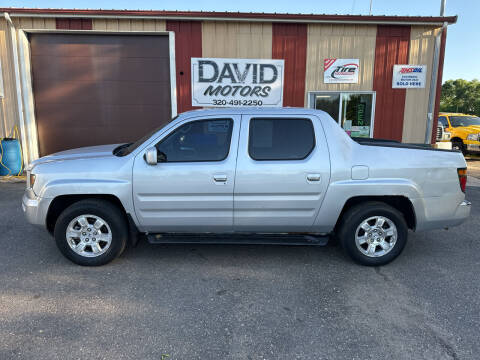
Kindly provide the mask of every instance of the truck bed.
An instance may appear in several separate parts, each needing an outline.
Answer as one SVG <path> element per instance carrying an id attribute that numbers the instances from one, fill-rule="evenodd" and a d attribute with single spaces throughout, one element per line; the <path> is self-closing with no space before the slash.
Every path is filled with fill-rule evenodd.
<path id="1" fill-rule="evenodd" d="M 439 149 L 435 148 L 430 144 L 418 143 L 402 143 L 398 141 L 394 140 L 382 139 L 364 138 L 360 137 L 352 137 L 353 140 L 361 145 L 370 146 L 389 147 L 402 148 L 422 150 L 441 151 L 454 152 L 458 152 L 458 150 Z"/>

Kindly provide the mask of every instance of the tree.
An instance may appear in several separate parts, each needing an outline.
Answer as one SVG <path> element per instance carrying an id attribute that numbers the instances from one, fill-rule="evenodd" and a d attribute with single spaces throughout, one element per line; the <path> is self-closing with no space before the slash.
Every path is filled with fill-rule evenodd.
<path id="1" fill-rule="evenodd" d="M 442 89 L 440 105 L 440 111 L 447 112 L 456 112 L 480 116 L 480 81 L 476 79 L 469 81 L 461 79 L 449 80 L 442 85 Z"/>

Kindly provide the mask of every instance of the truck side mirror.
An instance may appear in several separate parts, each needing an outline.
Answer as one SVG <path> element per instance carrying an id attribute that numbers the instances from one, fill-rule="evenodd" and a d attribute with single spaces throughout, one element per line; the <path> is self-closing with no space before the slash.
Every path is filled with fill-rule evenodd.
<path id="1" fill-rule="evenodd" d="M 144 157 L 145 160 L 148 165 L 157 165 L 157 151 L 156 147 L 150 147 L 146 149 L 146 151 Z"/>

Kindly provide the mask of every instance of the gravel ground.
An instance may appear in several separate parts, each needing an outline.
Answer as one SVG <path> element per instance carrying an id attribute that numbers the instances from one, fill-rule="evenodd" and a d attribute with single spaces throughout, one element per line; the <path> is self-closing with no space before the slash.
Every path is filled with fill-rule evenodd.
<path id="1" fill-rule="evenodd" d="M 141 242 L 136 249 L 128 249 L 121 258 L 104 267 L 88 268 L 76 266 L 61 256 L 49 234 L 26 223 L 19 205 L 24 184 L 0 184 L 0 359 L 263 359 L 478 359 L 480 352 L 480 298 L 479 257 L 480 209 L 474 206 L 472 216 L 464 225 L 450 230 L 412 234 L 403 254 L 391 264 L 376 268 L 359 267 L 345 257 L 338 246 L 314 247 L 211 245 L 151 245 Z M 480 202 L 480 187 L 469 187 L 466 196 L 475 204 Z"/>

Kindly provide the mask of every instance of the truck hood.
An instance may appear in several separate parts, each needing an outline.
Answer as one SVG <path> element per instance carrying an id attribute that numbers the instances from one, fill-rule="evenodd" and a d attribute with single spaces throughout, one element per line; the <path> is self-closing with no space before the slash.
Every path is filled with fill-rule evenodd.
<path id="1" fill-rule="evenodd" d="M 26 170 L 31 170 L 35 166 L 42 163 L 62 161 L 68 160 L 85 159 L 89 159 L 102 157 L 113 156 L 113 150 L 121 144 L 112 144 L 108 145 L 104 145 L 87 147 L 77 148 L 59 152 L 45 156 L 33 161 L 27 166 Z"/>
<path id="2" fill-rule="evenodd" d="M 480 133 L 480 125 L 470 125 L 472 126 L 464 127 L 457 127 L 456 129 L 463 131 L 468 134 L 473 134 Z"/>

